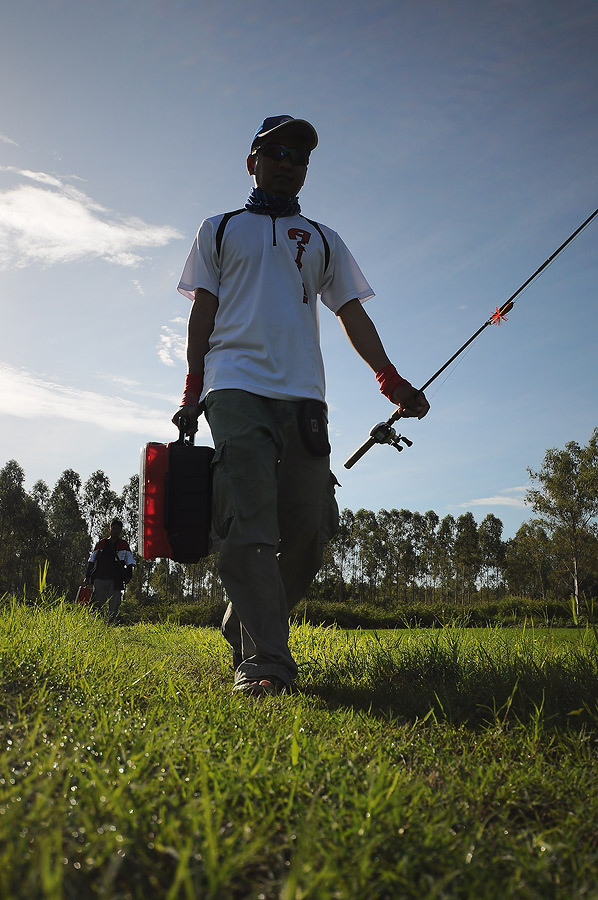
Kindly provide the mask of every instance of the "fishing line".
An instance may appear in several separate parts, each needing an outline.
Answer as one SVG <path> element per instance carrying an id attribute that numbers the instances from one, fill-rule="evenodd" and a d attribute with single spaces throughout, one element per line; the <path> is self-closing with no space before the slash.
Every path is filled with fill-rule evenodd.
<path id="1" fill-rule="evenodd" d="M 462 358 L 455 362 L 455 365 L 448 369 L 446 375 L 429 396 L 431 400 L 436 396 L 447 381 L 453 376 L 456 371 L 462 364 L 473 348 L 473 343 L 463 355 Z"/>

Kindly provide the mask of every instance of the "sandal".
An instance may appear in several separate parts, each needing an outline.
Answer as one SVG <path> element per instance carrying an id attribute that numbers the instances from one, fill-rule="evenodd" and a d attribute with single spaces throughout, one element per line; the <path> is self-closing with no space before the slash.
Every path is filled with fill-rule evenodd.
<path id="1" fill-rule="evenodd" d="M 274 678 L 268 679 L 256 679 L 244 681 L 237 684 L 233 687 L 233 692 L 241 692 L 250 694 L 254 696 L 275 695 L 283 693 L 286 689 L 286 685 L 278 679 Z"/>

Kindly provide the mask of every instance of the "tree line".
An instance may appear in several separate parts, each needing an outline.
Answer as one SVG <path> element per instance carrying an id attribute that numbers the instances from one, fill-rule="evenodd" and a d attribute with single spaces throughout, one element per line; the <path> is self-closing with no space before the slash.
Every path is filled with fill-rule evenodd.
<path id="1" fill-rule="evenodd" d="M 339 534 L 326 547 L 324 563 L 311 590 L 314 598 L 394 608 L 407 601 L 435 601 L 464 606 L 476 599 L 497 599 L 507 593 L 538 599 L 574 597 L 578 611 L 581 598 L 598 597 L 598 427 L 585 448 L 571 441 L 561 450 L 548 450 L 539 471 L 528 470 L 532 484 L 526 498 L 536 517 L 522 524 L 513 539 L 503 540 L 503 522 L 490 512 L 478 525 L 472 513 L 441 518 L 432 510 L 422 513 L 404 509 L 341 511 Z M 128 592 L 139 600 L 199 601 L 224 599 L 214 555 L 194 565 L 183 565 L 164 559 L 153 562 L 140 559 L 137 536 L 139 480 L 135 474 L 118 494 L 103 471 L 98 469 L 84 482 L 73 469 L 64 470 L 52 490 L 41 480 L 27 493 L 24 470 L 12 459 L 0 471 L 0 593 L 35 595 L 42 575 L 57 594 L 74 597 L 81 582 L 91 548 L 106 532 L 113 516 L 121 518 L 137 564 Z"/>

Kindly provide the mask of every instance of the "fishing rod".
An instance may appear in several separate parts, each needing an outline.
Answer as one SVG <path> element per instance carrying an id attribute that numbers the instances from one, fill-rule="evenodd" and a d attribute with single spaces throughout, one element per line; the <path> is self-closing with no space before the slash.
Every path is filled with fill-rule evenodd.
<path id="1" fill-rule="evenodd" d="M 428 380 L 419 390 L 423 393 L 451 364 L 489 325 L 494 324 L 500 325 L 501 321 L 507 321 L 506 315 L 513 308 L 515 300 L 518 296 L 581 232 L 598 214 L 597 208 L 544 262 L 500 307 L 496 307 L 495 311 L 484 323 Z M 399 451 L 403 450 L 402 443 L 410 447 L 413 443 L 404 436 L 397 433 L 393 427 L 394 423 L 404 415 L 398 408 L 389 419 L 374 426 L 371 430 L 368 438 L 347 460 L 344 465 L 348 470 L 376 444 L 389 444 L 393 446 Z"/>

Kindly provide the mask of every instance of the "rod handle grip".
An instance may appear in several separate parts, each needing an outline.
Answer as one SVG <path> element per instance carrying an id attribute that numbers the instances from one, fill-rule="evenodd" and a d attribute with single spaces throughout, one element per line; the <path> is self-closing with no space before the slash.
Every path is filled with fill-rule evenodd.
<path id="1" fill-rule="evenodd" d="M 344 464 L 345 468 L 349 469 L 360 459 L 364 456 L 367 451 L 377 443 L 374 439 L 370 437 L 350 456 Z"/>

